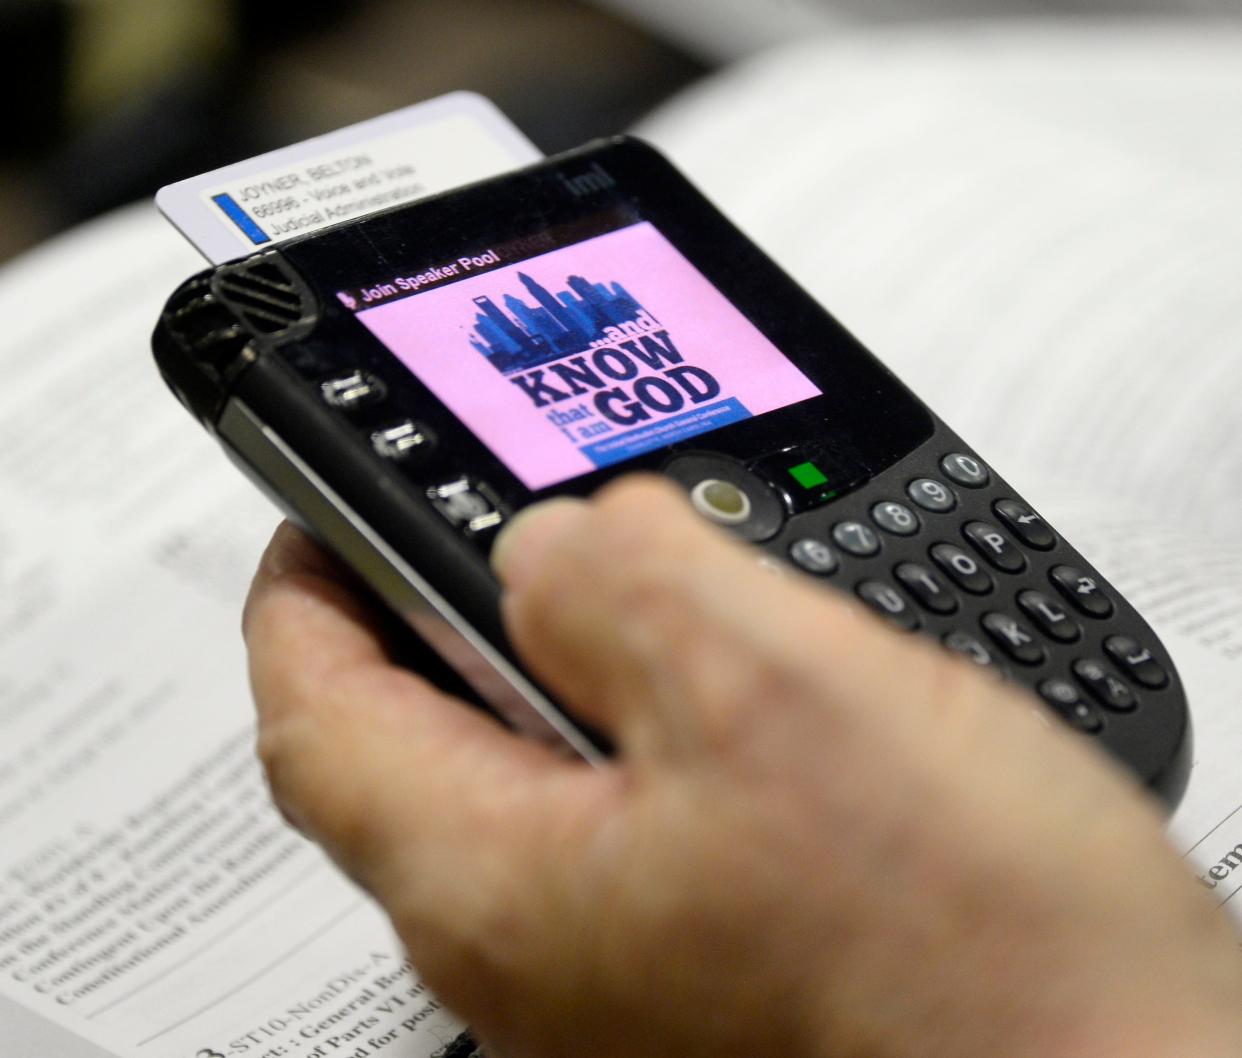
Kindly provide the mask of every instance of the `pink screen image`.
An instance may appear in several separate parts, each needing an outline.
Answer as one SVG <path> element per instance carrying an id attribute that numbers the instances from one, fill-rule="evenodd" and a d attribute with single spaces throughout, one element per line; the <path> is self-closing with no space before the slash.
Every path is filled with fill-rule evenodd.
<path id="1" fill-rule="evenodd" d="M 814 397 L 821 392 L 650 223 L 642 222 L 547 253 L 361 311 L 357 317 L 530 489 L 537 490 L 724 426 Z"/>

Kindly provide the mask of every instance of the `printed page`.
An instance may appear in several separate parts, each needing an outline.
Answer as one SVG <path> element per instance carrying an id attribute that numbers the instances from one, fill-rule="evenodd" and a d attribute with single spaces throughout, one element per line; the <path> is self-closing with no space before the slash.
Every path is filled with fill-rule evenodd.
<path id="1" fill-rule="evenodd" d="M 1172 833 L 1221 904 L 1241 881 L 1238 702 L 1242 690 L 1235 534 L 1242 446 L 1237 445 L 1240 221 L 1231 207 L 1242 164 L 1232 130 L 1242 115 L 1236 32 L 1180 38 L 1173 33 L 970 34 L 956 27 L 952 37 L 887 35 L 776 56 L 708 89 L 650 130 L 760 240 L 1077 542 L 1166 635 L 1191 693 L 1199 749 L 1190 791 Z M 63 1054 L 208 1058 L 267 1056 L 423 1058 L 441 1049 L 459 1028 L 410 974 L 381 914 L 270 809 L 251 751 L 252 725 L 236 623 L 246 580 L 276 516 L 162 389 L 145 345 L 160 303 L 200 263 L 148 209 L 97 224 L 0 273 L 0 375 L 0 844 L 0 1018 L 20 1008 L 20 1040 L 63 1033 Z"/>
<path id="2" fill-rule="evenodd" d="M 1242 542 L 1235 539 L 1201 537 L 1193 527 L 1178 525 L 1137 503 L 1105 502 L 1092 495 L 1058 494 L 1055 482 L 1045 479 L 1039 485 L 1040 495 L 1056 496 L 1057 524 L 1067 537 L 1080 543 L 1116 585 L 1149 620 L 1175 659 L 1190 702 L 1194 732 L 1191 779 L 1185 797 L 1170 821 L 1170 839 L 1216 902 L 1242 924 L 1242 839 L 1242 653 Z"/>
<path id="3" fill-rule="evenodd" d="M 426 1058 L 442 1049 L 460 1029 L 412 975 L 383 915 L 272 810 L 253 752 L 253 724 L 238 625 L 245 584 L 278 516 L 166 393 L 150 359 L 149 335 L 164 297 L 202 263 L 154 213 L 144 207 L 106 220 L 52 244 L 0 274 L 0 378 L 0 745 L 0 1039 L 28 1054 L 178 1058 L 297 1055 L 306 1058 Z"/>
<path id="4" fill-rule="evenodd" d="M 667 149 L 717 201 L 1031 500 L 1134 601 L 1168 644 L 1187 685 L 1196 731 L 1195 768 L 1171 837 L 1222 904 L 1242 886 L 1242 556 L 1236 527 L 1242 516 L 1242 356 L 1242 219 L 1236 207 L 1242 160 L 1236 129 L 1242 125 L 1242 28 L 1233 23 L 1182 30 L 1170 24 L 1074 23 L 881 32 L 783 49 L 724 74 L 639 130 Z"/>

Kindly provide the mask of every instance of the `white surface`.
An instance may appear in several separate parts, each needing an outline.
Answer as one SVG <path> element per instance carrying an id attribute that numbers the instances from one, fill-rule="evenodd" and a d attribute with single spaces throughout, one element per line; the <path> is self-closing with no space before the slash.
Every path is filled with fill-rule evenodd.
<path id="1" fill-rule="evenodd" d="M 237 622 L 247 581 L 277 515 L 167 393 L 150 360 L 149 334 L 164 298 L 202 262 L 151 207 L 140 207 L 87 226 L 0 272 L 0 378 L 0 658 L 0 1053 L 34 1057 L 97 1054 L 80 1041 L 125 1058 L 209 1058 L 213 1053 L 262 1055 L 300 1039 L 299 1055 L 354 1051 L 325 1041 L 367 1020 L 358 1044 L 393 1031 L 392 1043 L 367 1052 L 387 1058 L 426 1058 L 458 1028 L 439 1010 L 407 1032 L 401 1022 L 431 1002 L 411 977 L 385 917 L 281 821 L 269 804 L 253 753 L 253 721 Z M 373 993 L 332 1028 L 298 1037 L 363 994 Z"/>
<path id="2" fill-rule="evenodd" d="M 1105 15 L 1160 15 L 1172 17 L 1198 14 L 1239 15 L 1237 0 L 675 0 L 596 0 L 597 4 L 641 24 L 704 59 L 723 63 L 827 32 L 849 34 L 872 24 L 928 23 L 943 19 L 1062 17 Z"/>

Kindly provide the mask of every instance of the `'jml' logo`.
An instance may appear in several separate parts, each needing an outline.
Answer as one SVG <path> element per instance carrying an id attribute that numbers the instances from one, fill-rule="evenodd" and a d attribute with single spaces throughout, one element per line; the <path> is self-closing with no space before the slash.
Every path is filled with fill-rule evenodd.
<path id="1" fill-rule="evenodd" d="M 591 164 L 587 171 L 573 176 L 565 174 L 558 174 L 561 183 L 574 197 L 582 197 L 616 187 L 616 181 L 596 162 Z"/>

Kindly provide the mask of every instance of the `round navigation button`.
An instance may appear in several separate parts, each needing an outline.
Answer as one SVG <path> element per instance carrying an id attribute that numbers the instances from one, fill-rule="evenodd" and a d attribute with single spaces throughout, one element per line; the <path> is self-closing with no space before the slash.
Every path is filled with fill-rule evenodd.
<path id="1" fill-rule="evenodd" d="M 688 493 L 693 507 L 702 516 L 715 524 L 726 527 L 741 537 L 752 542 L 762 542 L 770 539 L 780 531 L 785 521 L 785 507 L 780 497 L 768 483 L 737 461 L 722 455 L 704 452 L 679 455 L 670 460 L 663 468 L 664 475 L 678 483 Z"/>
<path id="2" fill-rule="evenodd" d="M 722 525 L 733 526 L 744 524 L 752 513 L 752 504 L 746 493 L 732 483 L 713 478 L 709 478 L 698 483 L 690 492 L 691 503 L 699 513 L 710 520 Z"/>

